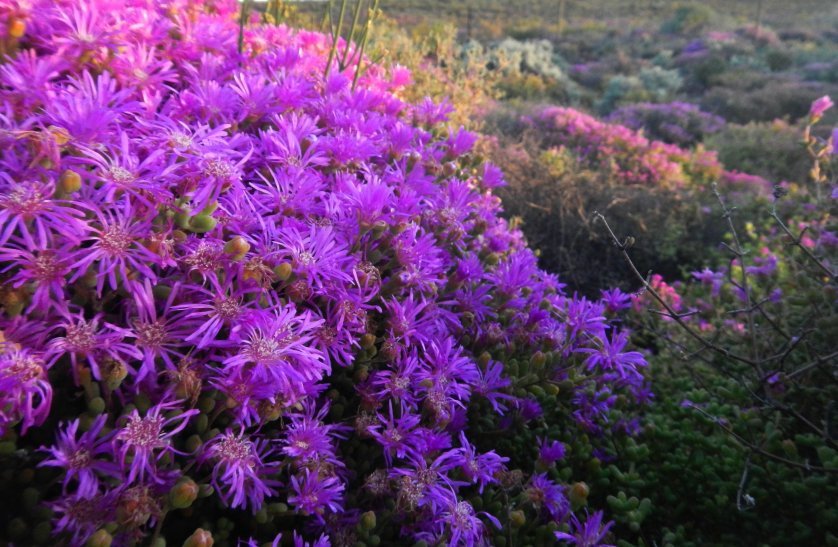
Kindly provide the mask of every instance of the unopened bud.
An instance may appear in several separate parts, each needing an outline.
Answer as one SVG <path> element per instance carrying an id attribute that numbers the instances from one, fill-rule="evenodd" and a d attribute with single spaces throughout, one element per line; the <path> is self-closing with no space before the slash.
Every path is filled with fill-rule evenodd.
<path id="1" fill-rule="evenodd" d="M 212 547 L 214 541 L 211 533 L 203 529 L 200 528 L 195 530 L 191 536 L 183 543 L 183 547 Z"/>
<path id="2" fill-rule="evenodd" d="M 376 514 L 372 511 L 368 511 L 363 513 L 361 517 L 360 523 L 363 529 L 368 531 L 373 530 L 376 526 Z"/>
<path id="3" fill-rule="evenodd" d="M 92 415 L 98 415 L 105 411 L 106 405 L 104 399 L 101 397 L 95 397 L 88 402 L 88 409 Z"/>
<path id="4" fill-rule="evenodd" d="M 120 386 L 123 380 L 128 377 L 128 369 L 122 361 L 111 359 L 104 364 L 101 368 L 102 372 L 102 379 L 107 387 L 112 391 Z"/>
<path id="5" fill-rule="evenodd" d="M 590 492 L 588 485 L 584 482 L 579 481 L 573 484 L 570 489 L 568 497 L 573 504 L 584 504 L 586 501 Z"/>
<path id="6" fill-rule="evenodd" d="M 197 499 L 199 491 L 199 487 L 195 481 L 187 477 L 178 482 L 172 489 L 170 492 L 170 499 L 172 506 L 178 509 L 184 509 L 190 507 L 195 500 Z"/>
<path id="7" fill-rule="evenodd" d="M 546 356 L 542 351 L 537 351 L 532 355 L 530 359 L 530 363 L 537 369 L 541 368 L 545 365 L 546 361 Z"/>
<path id="8" fill-rule="evenodd" d="M 362 336 L 360 341 L 361 347 L 365 349 L 369 349 L 374 346 L 376 338 L 374 334 L 367 333 Z"/>
<path id="9" fill-rule="evenodd" d="M 109 547 L 112 543 L 113 539 L 110 533 L 103 529 L 99 529 L 90 537 L 86 543 L 87 547 Z"/>
<path id="10" fill-rule="evenodd" d="M 206 233 L 214 229 L 217 224 L 217 220 L 213 217 L 202 213 L 190 219 L 188 228 L 195 233 Z"/>
<path id="11" fill-rule="evenodd" d="M 11 38 L 18 39 L 22 37 L 25 33 L 26 29 L 26 23 L 20 19 L 14 18 L 9 22 L 8 29 L 8 34 Z"/>
<path id="12" fill-rule="evenodd" d="M 519 510 L 514 510 L 509 513 L 510 522 L 514 528 L 519 528 L 523 526 L 526 522 L 526 517 L 523 511 Z"/>
<path id="13" fill-rule="evenodd" d="M 59 187 L 61 191 L 67 194 L 75 193 L 80 190 L 82 183 L 81 177 L 77 172 L 68 169 L 63 172 L 59 180 Z"/>
<path id="14" fill-rule="evenodd" d="M 240 236 L 235 236 L 234 238 L 226 243 L 224 247 L 224 252 L 232 256 L 232 259 L 237 261 L 242 260 L 251 247 L 251 246 L 245 239 Z"/>
<path id="15" fill-rule="evenodd" d="M 449 177 L 453 176 L 457 171 L 458 167 L 455 162 L 451 161 L 452 162 L 446 162 L 443 166 L 443 172 L 444 176 Z"/>
<path id="16" fill-rule="evenodd" d="M 284 282 L 288 280 L 293 273 L 293 269 L 290 263 L 286 262 L 282 262 L 273 269 L 274 272 L 279 280 Z"/>

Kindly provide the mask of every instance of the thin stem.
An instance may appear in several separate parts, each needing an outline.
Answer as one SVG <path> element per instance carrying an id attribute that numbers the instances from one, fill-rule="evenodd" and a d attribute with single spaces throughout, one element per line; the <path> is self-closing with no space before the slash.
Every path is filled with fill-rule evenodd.
<path id="1" fill-rule="evenodd" d="M 642 283 L 645 290 L 649 292 L 661 306 L 663 306 L 677 324 L 690 336 L 702 345 L 714 351 L 727 358 L 735 360 L 753 367 L 757 365 L 753 360 L 747 357 L 736 354 L 707 340 L 686 323 L 680 315 L 665 301 L 651 284 L 637 269 L 631 258 L 627 253 L 626 246 L 621 243 L 614 233 L 604 216 L 598 212 L 593 213 L 596 218 L 603 222 L 614 244 L 618 247 L 632 272 L 638 280 Z"/>
<path id="2" fill-rule="evenodd" d="M 339 63 L 339 68 L 342 72 L 347 66 L 347 61 L 349 57 L 350 47 L 353 42 L 360 14 L 361 6 L 364 0 L 356 0 L 356 2 L 353 17 L 345 49 L 341 60 Z"/>
<path id="3" fill-rule="evenodd" d="M 372 9 L 368 10 L 368 15 L 364 32 L 358 52 L 358 56 L 355 73 L 353 80 L 352 88 L 354 91 L 360 76 L 364 51 L 368 40 L 371 29 L 374 16 L 378 9 L 379 0 L 375 0 Z"/>
<path id="4" fill-rule="evenodd" d="M 327 61 L 324 77 L 328 78 L 332 63 L 335 57 L 338 45 L 338 42 L 342 28 L 346 10 L 347 0 L 341 0 L 341 7 L 337 24 L 333 31 L 332 38 L 332 44 Z M 332 5 L 330 1 L 329 8 L 330 19 L 331 17 L 331 9 Z"/>
<path id="5" fill-rule="evenodd" d="M 803 236 L 803 231 L 799 236 L 795 236 L 778 215 L 776 209 L 776 200 L 773 206 L 771 215 L 786 235 L 792 239 L 795 246 L 801 249 L 804 254 L 829 278 L 829 281 L 834 281 L 836 278 L 836 273 L 832 271 L 828 268 L 807 248 L 800 243 Z"/>

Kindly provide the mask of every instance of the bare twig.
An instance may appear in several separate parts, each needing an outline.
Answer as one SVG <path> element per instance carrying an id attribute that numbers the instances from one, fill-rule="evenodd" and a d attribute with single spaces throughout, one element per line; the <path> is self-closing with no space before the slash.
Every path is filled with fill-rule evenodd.
<path id="1" fill-rule="evenodd" d="M 642 274 L 638 271 L 633 261 L 627 252 L 625 247 L 616 236 L 605 218 L 602 214 L 595 212 L 594 216 L 604 224 L 613 242 L 620 250 L 630 269 L 635 276 L 643 285 L 646 291 L 653 296 L 658 303 L 669 313 L 673 320 L 691 337 L 704 346 L 727 358 L 747 364 L 753 367 L 757 366 L 753 359 L 740 355 L 709 341 L 697 332 L 679 316 L 678 312 L 673 309 Z"/>

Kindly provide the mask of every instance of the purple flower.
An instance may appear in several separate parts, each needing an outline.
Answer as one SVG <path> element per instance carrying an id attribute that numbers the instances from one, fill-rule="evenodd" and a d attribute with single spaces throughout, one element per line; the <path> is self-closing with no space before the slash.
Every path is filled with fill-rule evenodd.
<path id="1" fill-rule="evenodd" d="M 563 459 L 565 455 L 565 447 L 560 441 L 551 441 L 545 438 L 543 439 L 537 438 L 539 445 L 539 461 L 545 465 L 550 465 L 559 460 Z"/>
<path id="2" fill-rule="evenodd" d="M 126 357 L 141 358 L 142 354 L 133 346 L 123 341 L 130 333 L 126 330 L 106 322 L 100 324 L 103 314 L 98 314 L 88 321 L 84 317 L 82 311 L 75 314 L 67 313 L 64 322 L 59 324 L 59 328 L 64 330 L 64 337 L 54 337 L 47 346 L 46 357 L 51 366 L 61 357 L 68 354 L 72 365 L 72 371 L 77 384 L 79 380 L 80 366 L 83 358 L 91 368 L 96 379 L 102 379 L 100 367 L 104 360 L 109 359 L 123 364 Z"/>
<path id="3" fill-rule="evenodd" d="M 94 421 L 90 428 L 77 439 L 78 428 L 80 423 L 78 419 L 68 423 L 63 431 L 59 433 L 56 445 L 42 450 L 51 454 L 51 458 L 45 460 L 38 465 L 64 468 L 65 472 L 63 483 L 65 495 L 68 489 L 68 485 L 75 479 L 78 483 L 75 495 L 81 498 L 92 498 L 99 493 L 99 475 L 118 476 L 118 467 L 113 462 L 102 459 L 97 459 L 98 456 L 111 454 L 111 445 L 112 433 L 100 435 L 108 416 L 100 415 Z"/>
<path id="4" fill-rule="evenodd" d="M 61 497 L 57 502 L 50 504 L 51 509 L 55 512 L 55 533 L 67 532 L 71 533 L 72 545 L 82 545 L 100 528 L 108 522 L 113 520 L 116 515 L 116 496 L 112 493 L 105 494 L 97 493 L 94 497 L 87 498 L 76 495 L 69 495 Z"/>
<path id="5" fill-rule="evenodd" d="M 149 408 L 142 417 L 136 409 L 128 416 L 128 420 L 117 433 L 113 441 L 114 452 L 118 457 L 122 469 L 128 471 L 128 479 L 130 483 L 138 479 L 142 482 L 147 477 L 156 482 L 164 482 L 157 467 L 158 462 L 168 454 L 174 455 L 180 453 L 173 448 L 171 439 L 186 427 L 190 418 L 200 412 L 196 409 L 187 410 L 168 418 L 162 415 L 163 412 L 178 408 L 181 401 L 166 401 Z M 129 455 L 133 456 L 131 462 L 126 462 Z M 174 424 L 173 429 L 168 428 Z"/>
<path id="6" fill-rule="evenodd" d="M 291 483 L 294 494 L 288 497 L 288 502 L 298 510 L 310 515 L 316 515 L 318 520 L 322 521 L 322 515 L 328 511 L 334 513 L 342 512 L 342 501 L 344 486 L 336 476 L 321 476 L 315 471 L 305 468 L 300 480 L 297 475 L 291 475 Z"/>
<path id="7" fill-rule="evenodd" d="M 822 117 L 825 112 L 831 108 L 834 104 L 830 97 L 825 95 L 812 103 L 810 108 L 809 115 L 812 122 L 813 123 Z"/>
<path id="8" fill-rule="evenodd" d="M 499 456 L 494 450 L 481 454 L 477 453 L 475 447 L 468 442 L 464 433 L 460 432 L 459 437 L 461 448 L 453 452 L 453 459 L 460 468 L 465 476 L 470 482 L 479 484 L 479 493 L 483 493 L 486 484 L 497 484 L 496 474 L 506 469 L 504 464 L 509 458 Z"/>
<path id="9" fill-rule="evenodd" d="M 627 309 L 631 307 L 631 295 L 623 292 L 617 288 L 606 290 L 601 290 L 601 297 L 602 301 L 606 306 L 607 310 L 611 313 L 616 313 Z"/>
<path id="10" fill-rule="evenodd" d="M 598 367 L 606 371 L 616 371 L 621 378 L 634 378 L 640 376 L 636 368 L 646 366 L 646 360 L 641 353 L 636 351 L 626 352 L 622 351 L 628 343 L 628 331 L 613 331 L 610 340 L 605 336 L 600 339 L 601 349 L 585 348 L 579 348 L 578 352 L 591 354 L 585 361 L 587 367 L 591 369 Z"/>
<path id="11" fill-rule="evenodd" d="M 414 430 L 420 421 L 420 417 L 410 412 L 402 401 L 400 408 L 400 415 L 397 419 L 394 415 L 392 400 L 389 404 L 389 416 L 387 417 L 377 414 L 379 423 L 369 427 L 368 431 L 384 449 L 384 457 L 389 467 L 392 463 L 393 454 L 400 458 L 413 454 L 416 449 L 413 441 Z"/>
<path id="12" fill-rule="evenodd" d="M 449 535 L 448 539 L 449 545 L 461 545 L 469 547 L 485 544 L 486 526 L 480 519 L 478 515 L 482 516 L 489 520 L 497 529 L 501 528 L 500 522 L 493 516 L 485 511 L 477 513 L 469 502 L 458 500 L 455 494 L 451 493 L 451 497 L 447 509 L 441 513 L 441 524 L 446 527 Z"/>
<path id="13" fill-rule="evenodd" d="M 242 430 L 238 435 L 229 430 L 208 442 L 203 458 L 214 463 L 212 474 L 212 484 L 217 489 L 226 505 L 233 508 L 250 506 L 254 514 L 260 509 L 266 496 L 275 496 L 278 492 L 274 489 L 281 484 L 277 481 L 267 477 L 278 471 L 278 463 L 266 462 L 267 458 L 274 452 L 265 439 L 259 439 L 255 442 L 248 439 Z"/>
<path id="14" fill-rule="evenodd" d="M 527 500 L 537 509 L 545 511 L 552 520 L 562 520 L 569 510 L 569 503 L 565 495 L 563 487 L 550 480 L 545 473 L 541 473 L 532 476 L 524 492 Z"/>
<path id="15" fill-rule="evenodd" d="M 58 235 L 70 242 L 79 243 L 87 230 L 87 226 L 83 219 L 84 213 L 70 207 L 64 202 L 54 199 L 55 186 L 52 182 L 46 183 L 33 180 L 15 181 L 6 173 L 0 171 L 0 246 L 4 245 L 14 237 L 19 238 L 21 242 L 31 250 L 48 248 Z"/>
<path id="16" fill-rule="evenodd" d="M 92 245 L 74 253 L 72 268 L 77 271 L 68 281 L 72 283 L 87 273 L 88 267 L 94 267 L 97 295 L 101 296 L 106 283 L 110 289 L 116 290 L 129 280 L 129 271 L 141 274 L 152 283 L 157 282 L 157 276 L 150 267 L 162 262 L 160 257 L 147 249 L 141 240 L 149 236 L 151 226 L 150 222 L 136 219 L 143 218 L 136 214 L 136 210 L 129 199 L 123 199 L 122 208 L 99 210 L 95 210 L 95 218 L 91 223 L 91 235 L 88 240 Z"/>
<path id="17" fill-rule="evenodd" d="M 283 308 L 275 308 L 270 312 L 263 312 L 249 317 L 245 327 L 235 334 L 236 352 L 225 359 L 224 364 L 230 374 L 246 377 L 255 382 L 266 382 L 282 390 L 287 390 L 304 383 L 319 380 L 329 369 L 321 352 L 311 347 L 312 333 L 322 322 L 308 313 L 298 314 L 295 306 L 291 305 Z"/>
<path id="18" fill-rule="evenodd" d="M 10 344 L 0 343 L 0 436 L 5 435 L 6 431 L 17 423 L 21 423 L 21 434 L 25 434 L 30 427 L 42 424 L 48 416 L 52 404 L 53 390 L 46 376 L 47 365 L 42 355 L 26 349 L 19 349 Z"/>
<path id="19" fill-rule="evenodd" d="M 609 522 L 602 526 L 603 511 L 598 511 L 588 516 L 584 523 L 580 522 L 575 514 L 571 514 L 570 519 L 571 533 L 561 532 L 554 532 L 555 536 L 558 540 L 563 540 L 577 547 L 615 547 L 612 545 L 602 543 L 608 531 L 614 523 Z"/>

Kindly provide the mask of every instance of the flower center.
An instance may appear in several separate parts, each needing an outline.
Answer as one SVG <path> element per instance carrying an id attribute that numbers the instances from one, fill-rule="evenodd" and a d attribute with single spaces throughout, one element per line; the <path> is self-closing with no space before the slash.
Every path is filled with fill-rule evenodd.
<path id="1" fill-rule="evenodd" d="M 95 330 L 93 326 L 83 321 L 76 325 L 68 325 L 65 327 L 66 333 L 65 339 L 67 345 L 72 351 L 82 353 L 88 353 L 92 351 L 96 348 Z"/>
<path id="2" fill-rule="evenodd" d="M 109 173 L 110 176 L 113 181 L 119 183 L 127 183 L 131 182 L 135 180 L 135 176 L 129 171 L 119 166 L 114 166 L 110 168 Z"/>
<path id="3" fill-rule="evenodd" d="M 120 226 L 112 226 L 104 230 L 100 238 L 100 247 L 108 254 L 112 256 L 123 256 L 132 243 L 132 238 L 125 229 Z"/>
<path id="4" fill-rule="evenodd" d="M 167 341 L 167 330 L 163 321 L 158 320 L 150 323 L 144 322 L 138 322 L 134 325 L 137 336 L 137 341 L 139 345 L 149 348 L 159 348 Z"/>
<path id="5" fill-rule="evenodd" d="M 240 312 L 240 305 L 237 300 L 229 298 L 221 298 L 217 297 L 214 301 L 214 308 L 216 315 L 225 320 L 231 320 L 237 318 Z"/>
<path id="6" fill-rule="evenodd" d="M 160 441 L 160 435 L 164 419 L 159 416 L 147 416 L 143 419 L 133 415 L 130 420 L 123 430 L 119 433 L 119 438 L 133 445 L 146 448 L 152 448 L 159 445 Z"/>

